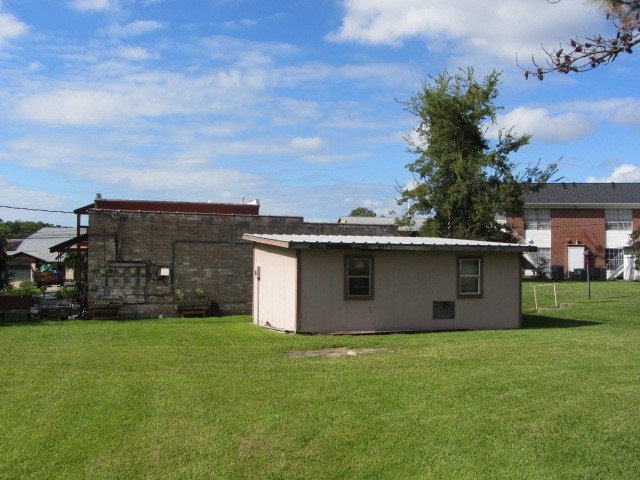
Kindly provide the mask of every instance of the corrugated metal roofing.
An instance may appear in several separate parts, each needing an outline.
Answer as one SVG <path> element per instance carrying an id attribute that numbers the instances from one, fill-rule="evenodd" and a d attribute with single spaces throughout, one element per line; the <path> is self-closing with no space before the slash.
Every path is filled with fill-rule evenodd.
<path id="1" fill-rule="evenodd" d="M 74 227 L 44 227 L 37 232 L 24 239 L 16 249 L 6 254 L 13 255 L 21 253 L 32 256 L 45 262 L 52 262 L 56 260 L 59 254 L 50 252 L 50 247 L 75 237 L 78 230 Z M 86 229 L 82 229 L 82 233 L 86 232 Z"/>
<path id="2" fill-rule="evenodd" d="M 519 252 L 536 251 L 536 247 L 519 244 L 471 240 L 425 237 L 368 236 L 320 235 L 270 234 L 244 234 L 243 239 L 259 243 L 268 244 L 286 248 L 334 248 L 380 250 L 434 250 L 515 251 Z"/>
<path id="3" fill-rule="evenodd" d="M 191 214 L 217 214 L 240 215 L 258 215 L 260 207 L 259 203 L 230 204 L 222 203 L 212 203 L 165 201 L 133 200 L 106 199 L 96 199 L 93 204 L 90 204 L 75 210 L 74 213 L 79 214 L 86 214 L 92 209 L 113 211 L 134 212 L 154 212 Z"/>
<path id="4" fill-rule="evenodd" d="M 529 192 L 524 195 L 525 206 L 536 205 L 559 205 L 576 206 L 583 205 L 587 206 L 598 205 L 640 205 L 640 183 L 584 183 L 563 182 L 546 184 L 537 192 Z"/>

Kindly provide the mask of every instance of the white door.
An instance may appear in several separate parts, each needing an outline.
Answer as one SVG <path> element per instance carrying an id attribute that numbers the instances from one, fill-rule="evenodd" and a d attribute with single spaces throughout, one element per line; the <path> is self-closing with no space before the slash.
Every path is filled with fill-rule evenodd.
<path id="1" fill-rule="evenodd" d="M 585 268 L 585 256 L 584 258 L 585 246 L 583 245 L 569 245 L 568 248 L 568 268 L 569 272 L 571 272 L 578 268 L 581 269 Z"/>

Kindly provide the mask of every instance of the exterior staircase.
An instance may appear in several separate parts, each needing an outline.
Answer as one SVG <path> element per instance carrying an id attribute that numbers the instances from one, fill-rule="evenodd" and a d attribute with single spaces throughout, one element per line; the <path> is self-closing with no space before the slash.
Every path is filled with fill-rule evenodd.
<path id="1" fill-rule="evenodd" d="M 550 279 L 551 277 L 548 258 L 547 259 L 538 252 L 526 252 L 522 255 L 530 265 L 537 278 L 545 278 Z"/>
<path id="2" fill-rule="evenodd" d="M 622 275 L 624 270 L 624 256 L 623 252 L 621 252 L 606 264 L 607 275 L 607 279 L 610 280 L 616 279 Z"/>

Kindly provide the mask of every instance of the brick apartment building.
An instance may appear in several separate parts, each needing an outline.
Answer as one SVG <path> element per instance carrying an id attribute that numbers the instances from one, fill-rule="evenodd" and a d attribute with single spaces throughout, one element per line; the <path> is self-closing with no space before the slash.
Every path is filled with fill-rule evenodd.
<path id="1" fill-rule="evenodd" d="M 259 202 L 235 204 L 115 200 L 103 199 L 99 196 L 93 203 L 76 210 L 78 231 L 87 223 L 87 303 L 106 298 L 122 299 L 122 307 L 117 315 L 121 318 L 139 318 L 175 315 L 174 299 L 177 289 L 190 296 L 199 288 L 215 303 L 215 313 L 228 314 L 251 314 L 252 288 L 252 243 L 241 239 L 244 233 L 377 235 L 398 235 L 396 225 L 343 225 L 336 223 L 306 223 L 302 217 L 259 215 Z"/>
<path id="2" fill-rule="evenodd" d="M 524 195 L 524 217 L 506 219 L 525 242 L 538 247 L 538 265 L 547 271 L 552 278 L 570 278 L 583 279 L 588 265 L 591 278 L 610 279 L 621 277 L 623 270 L 623 248 L 628 245 L 632 231 L 640 226 L 640 183 L 578 183 L 564 182 L 547 184 L 537 192 Z"/>

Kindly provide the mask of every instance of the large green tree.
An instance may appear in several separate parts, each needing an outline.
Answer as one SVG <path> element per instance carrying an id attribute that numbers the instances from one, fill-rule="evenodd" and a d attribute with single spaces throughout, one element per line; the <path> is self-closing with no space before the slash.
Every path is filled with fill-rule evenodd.
<path id="1" fill-rule="evenodd" d="M 359 207 L 354 209 L 350 212 L 349 216 L 354 217 L 377 217 L 376 213 L 372 210 L 366 207 Z"/>
<path id="2" fill-rule="evenodd" d="M 407 138 L 410 152 L 419 156 L 415 161 L 407 165 L 414 179 L 410 187 L 399 187 L 400 197 L 397 203 L 407 206 L 406 221 L 417 215 L 429 216 L 422 229 L 422 235 L 454 238 L 511 241 L 516 239 L 496 217 L 500 214 L 521 214 L 523 209 L 523 194 L 526 189 L 548 181 L 557 171 L 556 163 L 541 169 L 539 163 L 521 169 L 508 157 L 530 141 L 530 135 L 516 135 L 512 129 L 500 131 L 496 139 L 486 138 L 487 122 L 495 122 L 497 110 L 501 108 L 494 103 L 498 95 L 500 74 L 494 71 L 480 82 L 475 79 L 473 68 L 453 75 L 446 71 L 422 85 L 422 89 L 403 104 L 406 110 L 417 116 L 417 141 Z"/>
<path id="3" fill-rule="evenodd" d="M 4 221 L 0 218 L 0 235 L 3 235 L 7 239 L 22 239 L 27 237 L 44 227 L 51 227 L 53 224 L 41 222 L 42 221 L 23 221 L 19 220 L 13 221 Z"/>

